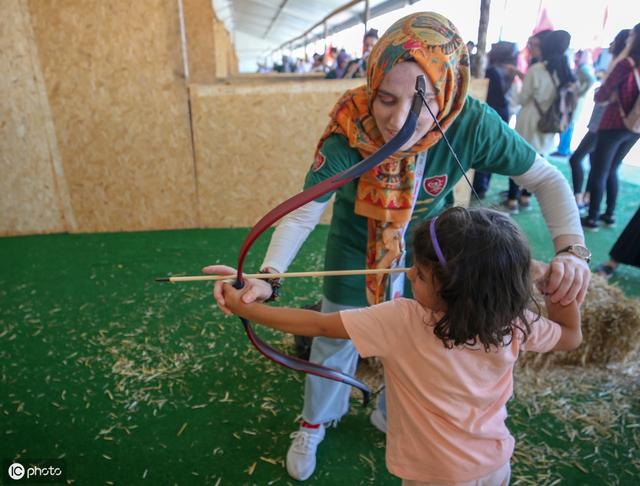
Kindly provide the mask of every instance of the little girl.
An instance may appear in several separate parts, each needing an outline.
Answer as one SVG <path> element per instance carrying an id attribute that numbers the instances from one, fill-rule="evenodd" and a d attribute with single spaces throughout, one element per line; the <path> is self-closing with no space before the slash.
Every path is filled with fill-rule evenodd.
<path id="1" fill-rule="evenodd" d="M 418 226 L 413 237 L 414 264 L 407 275 L 412 285 L 413 299 L 400 298 L 367 308 L 325 314 L 301 309 L 271 307 L 260 303 L 244 304 L 241 299 L 243 291 L 224 284 L 224 299 L 230 311 L 252 321 L 293 334 L 351 339 L 361 357 L 378 356 L 383 364 L 387 389 L 388 419 L 386 462 L 390 472 L 403 479 L 403 485 L 450 484 L 507 485 L 510 477 L 510 460 L 514 447 L 514 439 L 506 427 L 506 404 L 513 392 L 513 368 L 520 351 L 548 352 L 575 349 L 581 342 L 580 314 L 576 302 L 564 307 L 546 298 L 549 320 L 526 309 L 532 302 L 529 246 L 522 234 L 506 215 L 485 208 L 472 209 L 452 208 Z"/>

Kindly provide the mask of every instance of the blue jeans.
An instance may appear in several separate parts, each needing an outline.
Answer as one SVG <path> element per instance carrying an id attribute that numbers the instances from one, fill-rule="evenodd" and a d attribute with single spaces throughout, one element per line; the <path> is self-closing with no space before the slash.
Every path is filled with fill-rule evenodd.
<path id="1" fill-rule="evenodd" d="M 560 138 L 558 147 L 557 151 L 559 154 L 567 156 L 570 155 L 570 149 L 571 141 L 574 129 L 574 125 L 572 122 L 566 129 L 565 131 L 560 134 Z"/>
<path id="2" fill-rule="evenodd" d="M 339 420 L 348 410 L 351 387 L 346 384 L 307 374 L 305 384 L 304 403 L 302 417 L 306 422 L 313 424 L 330 422 Z M 314 337 L 309 361 L 339 370 L 350 375 L 355 375 L 358 359 L 358 354 L 351 340 L 320 337 Z M 347 306 L 334 303 L 323 297 L 322 301 L 321 312 L 337 312 L 341 310 L 359 308 L 355 306 Z M 386 417 L 386 401 L 383 390 L 380 395 L 378 406 Z"/>

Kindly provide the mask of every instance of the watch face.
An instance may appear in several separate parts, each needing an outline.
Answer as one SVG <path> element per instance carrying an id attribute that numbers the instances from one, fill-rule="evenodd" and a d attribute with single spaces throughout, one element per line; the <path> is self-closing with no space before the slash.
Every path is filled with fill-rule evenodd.
<path id="1" fill-rule="evenodd" d="M 581 245 L 573 245 L 570 251 L 581 258 L 586 259 L 587 259 L 591 256 L 591 252 L 585 247 Z"/>

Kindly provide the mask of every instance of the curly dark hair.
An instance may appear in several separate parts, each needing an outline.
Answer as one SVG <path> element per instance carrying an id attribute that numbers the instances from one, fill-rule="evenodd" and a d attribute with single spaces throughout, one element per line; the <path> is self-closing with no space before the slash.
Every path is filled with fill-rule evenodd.
<path id="1" fill-rule="evenodd" d="M 439 262 L 430 234 L 430 220 L 423 223 L 414 231 L 412 244 L 415 262 L 430 269 L 434 279 L 440 286 L 440 296 L 447 305 L 446 315 L 435 325 L 434 333 L 450 350 L 453 346 L 482 344 L 485 351 L 511 343 L 515 330 L 520 330 L 525 341 L 530 332 L 531 321 L 526 312 L 528 305 L 533 302 L 530 272 L 531 254 L 528 242 L 515 224 L 505 214 L 485 208 L 451 208 L 442 213 L 435 222 L 436 237 L 446 262 L 444 268 Z"/>

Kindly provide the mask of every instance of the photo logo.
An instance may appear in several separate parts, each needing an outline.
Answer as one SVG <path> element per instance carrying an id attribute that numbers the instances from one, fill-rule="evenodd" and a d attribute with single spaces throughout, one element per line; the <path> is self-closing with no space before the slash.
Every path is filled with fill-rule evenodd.
<path id="1" fill-rule="evenodd" d="M 14 463 L 9 466 L 8 470 L 8 474 L 11 479 L 15 480 L 19 480 L 24 476 L 25 472 L 25 468 L 19 463 Z"/>
<path id="2" fill-rule="evenodd" d="M 14 459 L 6 459 L 2 461 L 2 468 L 3 472 L 0 481 L 1 484 L 19 484 L 26 483 L 33 484 L 37 483 L 62 484 L 66 483 L 66 461 L 63 459 L 34 459 L 21 457 L 19 463 Z"/>

